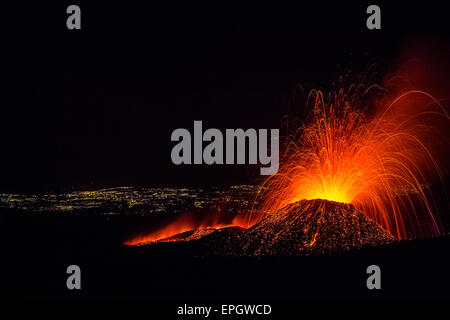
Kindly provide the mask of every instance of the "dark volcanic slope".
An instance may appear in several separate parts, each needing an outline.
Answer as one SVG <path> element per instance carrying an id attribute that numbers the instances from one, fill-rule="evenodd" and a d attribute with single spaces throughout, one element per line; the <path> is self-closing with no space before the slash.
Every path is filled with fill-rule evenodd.
<path id="1" fill-rule="evenodd" d="M 202 247 L 203 252 L 212 254 L 257 256 L 272 255 L 297 255 L 318 254 L 338 252 L 356 249 L 366 246 L 376 246 L 383 245 L 393 242 L 394 238 L 377 224 L 349 204 L 318 199 L 314 200 L 303 200 L 289 205 L 279 210 L 248 229 L 236 228 L 227 228 L 215 230 L 198 230 L 174 236 L 162 241 L 179 241 Z M 175 246 L 177 242 L 173 242 Z"/>
<path id="2" fill-rule="evenodd" d="M 281 209 L 247 230 L 247 242 L 243 247 L 245 253 L 249 255 L 272 255 L 276 254 L 289 255 L 316 253 L 327 253 L 343 251 L 360 248 L 364 246 L 377 246 L 393 242 L 394 238 L 373 221 L 357 210 L 352 205 L 338 202 L 317 199 L 315 200 L 303 200 L 289 205 Z"/>

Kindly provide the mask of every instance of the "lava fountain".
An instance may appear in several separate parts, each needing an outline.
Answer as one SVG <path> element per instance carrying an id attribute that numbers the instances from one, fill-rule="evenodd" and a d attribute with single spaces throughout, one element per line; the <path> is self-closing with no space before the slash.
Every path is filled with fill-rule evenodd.
<path id="1" fill-rule="evenodd" d="M 351 204 L 398 239 L 411 238 L 438 235 L 442 231 L 430 187 L 434 183 L 444 183 L 444 175 L 441 169 L 438 153 L 439 147 L 448 148 L 448 114 L 442 105 L 435 98 L 423 91 L 408 91 L 398 96 L 389 103 L 381 102 L 375 103 L 375 112 L 371 115 L 366 114 L 351 93 L 347 93 L 343 90 L 328 95 L 326 99 L 321 91 L 314 90 L 310 92 L 308 100 L 312 107 L 311 121 L 296 131 L 288 140 L 287 147 L 281 158 L 281 167 L 277 174 L 270 177 L 262 183 L 258 196 L 262 199 L 262 206 L 248 216 L 249 223 L 258 222 L 271 213 L 299 200 L 322 199 Z M 380 86 L 362 88 L 365 93 L 375 90 L 379 92 Z"/>
<path id="2" fill-rule="evenodd" d="M 175 241 L 169 239 L 173 236 L 194 230 L 212 230 L 230 227 L 240 227 L 245 228 L 249 226 L 237 218 L 230 221 L 226 221 L 213 215 L 209 215 L 206 217 L 201 219 L 197 219 L 192 215 L 185 213 L 166 225 L 148 234 L 136 236 L 128 240 L 123 244 L 130 245 L 134 245 L 151 242 L 161 241 Z"/>

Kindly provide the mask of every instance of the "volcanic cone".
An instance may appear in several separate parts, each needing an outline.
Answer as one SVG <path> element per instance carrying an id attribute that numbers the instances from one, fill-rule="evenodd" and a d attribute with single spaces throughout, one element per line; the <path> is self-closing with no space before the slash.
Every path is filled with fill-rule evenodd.
<path id="1" fill-rule="evenodd" d="M 330 253 L 356 249 L 366 246 L 377 246 L 387 244 L 394 241 L 393 237 L 376 223 L 357 210 L 353 205 L 349 204 L 319 199 L 313 200 L 303 200 L 290 204 L 270 215 L 246 231 L 247 242 L 243 246 L 243 250 L 246 255 L 292 255 L 318 253 Z"/>

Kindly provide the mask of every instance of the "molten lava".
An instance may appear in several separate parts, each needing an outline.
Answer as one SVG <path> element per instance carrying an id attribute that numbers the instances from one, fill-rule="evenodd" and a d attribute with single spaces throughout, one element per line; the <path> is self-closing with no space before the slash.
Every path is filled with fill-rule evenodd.
<path id="1" fill-rule="evenodd" d="M 403 238 L 434 235 L 439 234 L 440 230 L 429 186 L 443 179 L 437 155 L 439 142 L 442 149 L 448 147 L 448 114 L 441 104 L 426 92 L 420 91 L 410 91 L 402 94 L 384 107 L 379 107 L 371 117 L 367 116 L 357 104 L 351 104 L 351 96 L 347 96 L 342 92 L 325 100 L 321 91 L 311 91 L 310 98 L 313 103 L 312 121 L 301 129 L 290 139 L 286 152 L 281 158 L 281 166 L 279 172 L 266 180 L 262 185 L 261 192 L 263 199 L 262 211 L 249 217 L 249 221 L 259 221 L 267 215 L 302 199 L 323 199 L 352 204 L 397 238 Z"/>
<path id="2" fill-rule="evenodd" d="M 247 228 L 248 226 L 246 223 L 237 217 L 230 223 L 222 222 L 217 219 L 217 217 L 212 217 L 199 221 L 190 215 L 182 215 L 167 225 L 151 233 L 141 236 L 137 236 L 125 242 L 126 245 L 134 245 L 151 242 L 160 241 L 178 241 L 175 239 L 171 239 L 173 236 L 194 230 L 199 230 L 220 229 L 230 227 L 240 227 Z"/>

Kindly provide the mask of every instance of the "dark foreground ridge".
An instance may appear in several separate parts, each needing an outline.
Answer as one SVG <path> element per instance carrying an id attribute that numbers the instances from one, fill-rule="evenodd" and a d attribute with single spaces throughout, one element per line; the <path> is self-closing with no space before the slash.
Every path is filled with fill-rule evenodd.
<path id="1" fill-rule="evenodd" d="M 300 213 L 307 208 L 301 202 L 293 205 L 288 214 L 284 209 L 263 221 L 248 230 L 237 228 L 215 230 L 191 231 L 181 236 L 191 241 L 163 242 L 139 246 L 123 246 L 126 225 L 134 227 L 139 222 L 146 222 L 146 216 L 115 215 L 26 213 L 0 213 L 0 250 L 2 254 L 0 272 L 3 276 L 0 291 L 0 297 L 47 299 L 128 300 L 132 299 L 178 301 L 182 304 L 195 300 L 220 304 L 224 301 L 303 301 L 331 299 L 445 299 L 450 298 L 450 278 L 446 276 L 450 267 L 450 236 L 394 242 L 392 245 L 381 245 L 384 232 L 347 205 L 329 203 L 337 215 L 341 209 L 343 217 L 333 217 L 326 201 L 322 207 L 327 212 L 319 212 L 311 219 Z M 67 277 L 66 268 L 74 264 L 80 266 L 82 277 L 82 290 L 68 290 L 66 286 Z M 368 290 L 366 285 L 368 265 L 379 265 L 382 271 L 382 290 Z M 337 250 L 348 250 L 333 254 L 319 254 L 329 249 L 328 242 Z M 265 233 L 269 223 L 276 223 L 281 231 L 269 230 Z M 308 246 L 320 223 L 320 227 L 314 245 Z M 320 202 L 312 202 L 306 211 L 313 211 L 314 203 L 320 208 Z M 349 235 L 339 232 L 343 225 L 349 230 Z M 349 228 L 359 228 L 362 234 L 351 232 Z M 329 222 L 325 226 L 325 219 L 332 219 L 339 227 Z M 308 232 L 303 231 L 310 220 Z M 276 250 L 282 251 L 280 255 L 275 254 Z M 354 250 L 346 248 L 361 247 Z"/>
<path id="2" fill-rule="evenodd" d="M 327 254 L 369 247 L 385 245 L 395 241 L 393 237 L 376 223 L 367 217 L 350 204 L 336 202 L 319 199 L 313 200 L 303 200 L 286 206 L 248 229 L 234 227 L 219 229 L 195 230 L 187 232 L 156 242 L 149 243 L 148 245 L 157 245 L 163 242 L 170 242 L 169 246 L 185 245 L 190 246 L 200 246 L 206 254 L 214 254 L 238 256 L 304 255 L 315 254 Z"/>

